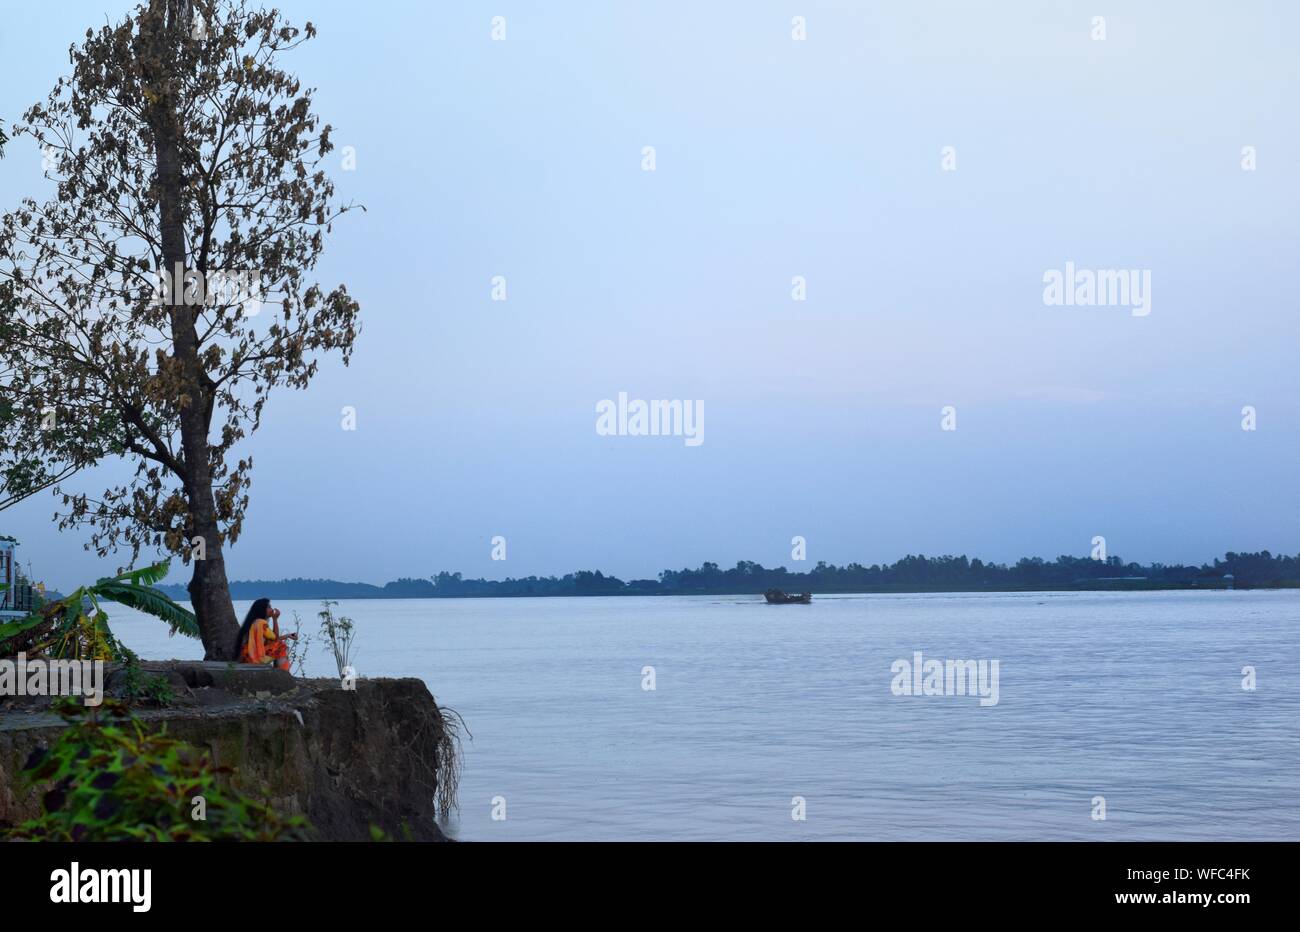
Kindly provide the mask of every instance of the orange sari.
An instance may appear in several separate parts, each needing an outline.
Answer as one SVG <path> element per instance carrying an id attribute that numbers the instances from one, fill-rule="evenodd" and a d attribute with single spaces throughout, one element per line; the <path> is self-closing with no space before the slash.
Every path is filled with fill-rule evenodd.
<path id="1" fill-rule="evenodd" d="M 240 662 L 252 664 L 272 664 L 278 668 L 286 671 L 290 669 L 287 644 L 265 619 L 258 619 L 251 625 L 246 642 L 241 648 Z"/>

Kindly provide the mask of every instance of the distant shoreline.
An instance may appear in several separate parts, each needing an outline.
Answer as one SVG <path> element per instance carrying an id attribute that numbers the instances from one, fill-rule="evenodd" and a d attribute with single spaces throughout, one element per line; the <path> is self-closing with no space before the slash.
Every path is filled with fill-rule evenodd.
<path id="1" fill-rule="evenodd" d="M 750 596 L 761 602 L 763 592 L 745 591 L 602 592 L 532 593 L 527 592 L 467 594 L 418 595 L 384 594 L 380 586 L 377 593 L 345 593 L 288 594 L 276 591 L 274 587 L 252 588 L 242 591 L 232 584 L 232 600 L 249 601 L 264 597 L 275 601 L 372 600 L 489 599 L 627 597 L 673 598 L 695 596 Z M 846 595 L 1000 594 L 1035 593 L 1184 591 L 1188 592 L 1277 591 L 1300 589 L 1300 582 L 1289 582 L 1284 584 L 1265 586 L 1176 586 L 1170 585 L 1148 586 L 1097 586 L 1070 588 L 1053 587 L 1010 589 L 878 589 L 818 590 L 812 591 L 813 596 Z M 189 595 L 182 585 L 159 587 L 177 602 L 189 602 Z"/>
<path id="2" fill-rule="evenodd" d="M 431 578 L 403 578 L 381 585 L 316 578 L 240 581 L 230 583 L 231 597 L 242 602 L 263 597 L 284 600 L 588 597 L 595 596 L 759 596 L 770 588 L 793 594 L 898 594 L 1128 591 L 1185 591 L 1300 588 L 1300 557 L 1261 553 L 1227 553 L 1224 559 L 1198 566 L 1124 563 L 1117 557 L 1098 559 L 1063 556 L 1049 562 L 1039 558 L 1024 558 L 1011 566 L 962 557 L 907 556 L 893 564 L 865 566 L 855 563 L 842 567 L 821 563 L 802 573 L 742 560 L 729 570 L 707 562 L 697 569 L 665 570 L 655 579 L 622 580 L 598 571 L 580 571 L 562 576 L 511 578 L 502 580 L 466 579 L 459 573 L 441 572 Z M 176 600 L 187 600 L 188 589 L 179 583 L 156 587 Z"/>

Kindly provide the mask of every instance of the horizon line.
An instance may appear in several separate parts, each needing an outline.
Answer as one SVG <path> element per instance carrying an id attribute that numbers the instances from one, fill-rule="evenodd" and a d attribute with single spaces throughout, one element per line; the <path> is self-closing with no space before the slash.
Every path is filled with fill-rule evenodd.
<path id="1" fill-rule="evenodd" d="M 460 576 L 463 583 L 502 583 L 532 579 L 561 581 L 568 577 L 584 573 L 629 584 L 635 582 L 658 582 L 664 573 L 697 572 L 711 564 L 721 573 L 732 573 L 746 563 L 766 572 L 785 571 L 793 575 L 805 575 L 823 564 L 829 569 L 846 570 L 856 566 L 863 570 L 887 570 L 910 558 L 929 562 L 966 559 L 971 564 L 977 561 L 983 566 L 1013 570 L 1024 560 L 1041 560 L 1045 566 L 1059 564 L 1063 559 L 1111 566 L 1174 569 L 1204 569 L 1226 560 L 1229 555 L 1239 557 L 1262 556 L 1266 554 L 1273 560 L 1300 559 L 1300 551 L 1293 555 L 1282 552 L 1275 553 L 1266 548 L 1258 551 L 1225 550 L 1222 555 L 1199 563 L 1126 561 L 1114 554 L 1101 558 L 1063 554 L 1050 558 L 1038 556 L 1023 556 L 1014 561 L 1003 562 L 949 553 L 928 556 L 924 553 L 906 554 L 889 563 L 881 562 L 866 564 L 853 561 L 843 564 L 820 560 L 805 568 L 793 568 L 783 564 L 768 566 L 752 560 L 738 560 L 735 565 L 725 567 L 714 561 L 707 560 L 695 567 L 665 568 L 653 577 L 635 576 L 624 577 L 598 569 L 578 569 L 559 574 L 530 574 L 492 579 L 483 576 L 473 577 L 464 576 L 460 570 L 442 570 L 429 576 L 398 576 L 379 583 L 360 580 L 345 580 L 324 576 L 300 576 L 252 579 L 231 579 L 229 585 L 301 583 L 324 583 L 381 588 L 400 582 L 435 582 L 439 575 Z M 184 589 L 186 582 L 163 582 L 158 587 L 177 586 Z"/>

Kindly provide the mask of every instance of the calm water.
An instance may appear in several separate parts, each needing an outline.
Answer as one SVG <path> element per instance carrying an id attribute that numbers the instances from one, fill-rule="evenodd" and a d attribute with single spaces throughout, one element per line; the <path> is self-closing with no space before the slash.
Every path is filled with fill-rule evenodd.
<path id="1" fill-rule="evenodd" d="M 341 608 L 359 624 L 357 671 L 362 675 L 423 677 L 439 702 L 461 712 L 475 738 L 465 744 L 465 770 L 453 834 L 466 839 L 1300 839 L 1300 593 L 1294 592 L 1076 593 L 826 596 L 807 606 L 771 606 L 738 597 L 348 601 Z M 1000 702 L 987 708 L 971 697 L 895 697 L 890 664 L 919 650 L 927 657 L 1000 660 Z M 201 657 L 198 642 L 167 637 L 162 624 L 118 608 L 112 625 L 129 646 L 148 658 Z M 295 609 L 314 626 L 317 604 L 284 602 L 282 626 Z M 332 660 L 318 650 L 308 672 L 333 674 Z M 1259 688 L 1243 691 L 1241 670 L 1256 667 Z M 1091 799 L 1105 796 L 1107 820 L 1093 821 Z M 492 820 L 492 799 L 506 798 L 506 821 Z M 795 796 L 806 800 L 806 821 L 790 817 Z M 641 688 L 646 665 L 655 669 L 656 690 Z"/>

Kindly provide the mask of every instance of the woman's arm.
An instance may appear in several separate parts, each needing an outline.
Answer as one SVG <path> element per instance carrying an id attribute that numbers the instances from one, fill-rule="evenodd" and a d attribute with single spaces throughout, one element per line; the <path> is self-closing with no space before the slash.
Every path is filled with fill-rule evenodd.
<path id="1" fill-rule="evenodd" d="M 282 634 L 279 627 L 278 620 L 281 612 L 277 609 L 271 609 L 271 623 L 273 627 L 273 632 L 267 635 L 271 640 L 296 639 L 297 635 L 293 633 Z"/>

